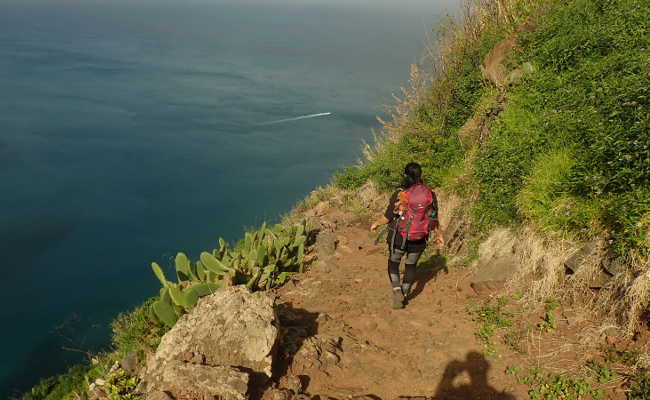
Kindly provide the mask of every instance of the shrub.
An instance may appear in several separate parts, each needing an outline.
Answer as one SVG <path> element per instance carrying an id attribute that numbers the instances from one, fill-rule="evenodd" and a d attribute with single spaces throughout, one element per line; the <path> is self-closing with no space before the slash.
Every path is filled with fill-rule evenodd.
<path id="1" fill-rule="evenodd" d="M 111 325 L 113 333 L 112 338 L 112 343 L 118 356 L 123 357 L 131 353 L 136 353 L 140 360 L 144 359 L 145 355 L 150 352 L 155 351 L 162 337 L 168 329 L 162 324 L 149 317 L 149 310 L 151 306 L 158 298 L 150 298 L 131 312 L 119 314 Z"/>

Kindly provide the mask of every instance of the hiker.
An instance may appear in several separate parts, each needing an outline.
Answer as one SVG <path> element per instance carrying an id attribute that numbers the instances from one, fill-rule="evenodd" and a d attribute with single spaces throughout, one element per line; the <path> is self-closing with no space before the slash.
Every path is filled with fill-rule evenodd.
<path id="1" fill-rule="evenodd" d="M 405 166 L 403 186 L 391 195 L 385 214 L 371 225 L 370 231 L 375 233 L 379 226 L 387 224 L 387 241 L 389 248 L 388 272 L 393 294 L 393 309 L 403 308 L 416 275 L 416 264 L 426 247 L 431 232 L 435 233 L 435 242 L 438 248 L 442 248 L 444 241 L 438 220 L 438 206 L 435 193 L 423 183 L 421 165 L 411 162 Z M 404 281 L 400 283 L 399 265 L 403 256 L 406 256 Z"/>

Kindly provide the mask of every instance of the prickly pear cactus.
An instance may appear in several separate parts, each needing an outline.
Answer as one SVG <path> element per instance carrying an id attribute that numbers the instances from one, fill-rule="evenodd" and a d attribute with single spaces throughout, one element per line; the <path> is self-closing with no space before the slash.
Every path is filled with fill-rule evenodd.
<path id="1" fill-rule="evenodd" d="M 178 253 L 175 259 L 176 272 L 179 284 L 168 282 L 161 267 L 156 263 L 151 263 L 152 270 L 161 283 L 160 299 L 151 305 L 151 315 L 168 325 L 172 325 L 180 315 L 194 307 L 200 297 L 211 294 L 229 284 L 245 283 L 250 290 L 266 289 L 285 283 L 289 278 L 291 273 L 303 272 L 305 263 L 305 255 L 307 242 L 312 230 L 309 224 L 304 222 L 291 226 L 279 224 L 269 228 L 264 222 L 258 230 L 246 232 L 241 240 L 231 249 L 222 237 L 218 239 L 218 248 L 200 253 L 199 260 L 193 263 L 184 253 Z"/>
<path id="2" fill-rule="evenodd" d="M 152 269 L 154 273 L 161 283 L 163 287 L 167 287 L 168 285 L 168 281 L 167 281 L 163 271 L 162 272 L 162 268 L 156 263 L 154 261 L 151 265 Z"/>
<path id="3" fill-rule="evenodd" d="M 200 255 L 200 259 L 202 263 L 209 271 L 222 275 L 227 273 L 231 270 L 223 264 L 211 254 L 207 252 L 202 252 Z"/>
<path id="4" fill-rule="evenodd" d="M 190 262 L 185 253 L 179 252 L 175 259 L 175 264 L 177 276 L 179 282 L 183 281 L 187 281 L 191 280 L 191 275 Z"/>
<path id="5" fill-rule="evenodd" d="M 152 314 L 156 316 L 157 319 L 163 323 L 168 326 L 173 326 L 178 319 L 178 315 L 175 310 L 171 302 L 171 298 L 167 295 L 163 295 L 157 301 L 152 304 Z"/>

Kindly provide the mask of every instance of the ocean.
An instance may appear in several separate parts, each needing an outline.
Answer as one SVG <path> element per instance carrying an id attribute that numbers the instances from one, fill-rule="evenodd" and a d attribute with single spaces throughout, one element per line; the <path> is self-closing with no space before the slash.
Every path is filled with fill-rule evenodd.
<path id="1" fill-rule="evenodd" d="M 412 7 L 324 1 L 251 3 L 135 1 L 25 1 L 0 2 L 0 243 L 2 287 L 0 291 L 0 337 L 3 348 L 0 364 L 0 398 L 16 393 L 86 357 L 84 353 L 109 347 L 111 319 L 156 294 L 159 285 L 149 266 L 152 261 L 168 266 L 178 250 L 196 257 L 200 251 L 214 248 L 218 236 L 235 242 L 246 228 L 277 220 L 316 187 L 328 183 L 334 171 L 361 158 L 361 140 L 372 140 L 372 131 L 380 129 L 375 117 L 385 113 L 383 105 L 393 103 L 391 95 L 407 84 L 410 63 L 418 60 L 434 20 L 456 2 L 415 2 Z"/>

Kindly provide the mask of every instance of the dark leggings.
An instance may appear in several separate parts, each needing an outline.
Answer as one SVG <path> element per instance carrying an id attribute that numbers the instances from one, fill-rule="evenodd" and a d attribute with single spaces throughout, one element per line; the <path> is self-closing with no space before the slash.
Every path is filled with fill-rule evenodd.
<path id="1" fill-rule="evenodd" d="M 405 252 L 404 250 L 394 249 L 392 250 L 388 263 L 388 273 L 393 289 L 401 288 L 405 296 L 408 292 L 412 284 L 415 280 L 416 274 L 416 265 L 422 253 L 423 252 Z M 403 284 L 400 284 L 399 266 L 402 258 L 406 253 L 405 267 L 406 271 Z"/>

